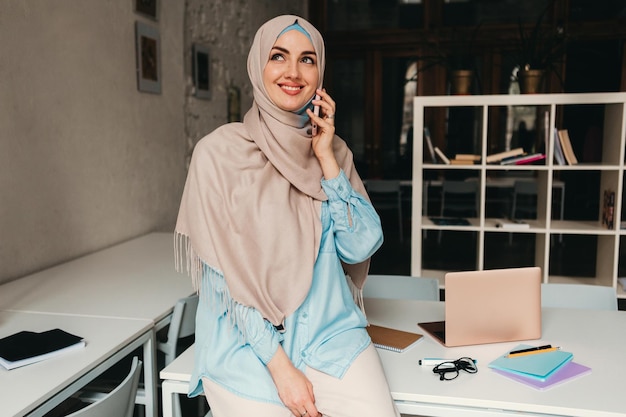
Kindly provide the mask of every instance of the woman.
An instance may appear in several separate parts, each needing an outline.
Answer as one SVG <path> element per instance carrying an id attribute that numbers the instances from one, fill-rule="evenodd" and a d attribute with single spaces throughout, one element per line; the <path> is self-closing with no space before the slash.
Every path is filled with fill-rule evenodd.
<path id="1" fill-rule="evenodd" d="M 383 244 L 380 220 L 369 201 L 346 144 L 334 134 L 335 101 L 321 88 L 324 68 L 324 46 L 322 36 L 308 21 L 296 16 L 280 16 L 265 23 L 256 34 L 248 58 L 248 71 L 255 99 L 243 122 L 226 124 L 199 141 L 193 155 L 176 226 L 178 266 L 181 270 L 180 256 L 186 256 L 187 269 L 202 297 L 197 313 L 195 366 L 190 386 L 190 397 L 204 392 L 215 417 L 264 416 L 360 416 L 387 417 L 398 416 L 376 352 L 365 330 L 366 320 L 358 304 L 372 254 Z M 319 127 L 316 135 L 312 136 L 312 123 Z M 320 108 L 319 117 L 312 110 L 313 105 Z"/>

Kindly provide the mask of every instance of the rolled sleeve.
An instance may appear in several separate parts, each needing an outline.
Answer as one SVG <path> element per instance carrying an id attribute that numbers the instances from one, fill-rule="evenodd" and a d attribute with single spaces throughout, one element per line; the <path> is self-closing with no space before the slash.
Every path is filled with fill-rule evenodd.
<path id="1" fill-rule="evenodd" d="M 205 289 L 214 292 L 210 298 L 214 300 L 222 299 L 221 303 L 212 303 L 214 311 L 218 316 L 231 317 L 240 336 L 243 343 L 249 344 L 256 356 L 265 364 L 269 362 L 278 348 L 278 344 L 282 341 L 282 334 L 278 332 L 272 324 L 263 318 L 259 311 L 252 307 L 245 306 L 234 301 L 231 297 L 225 280 L 222 274 L 214 269 L 207 267 L 209 269 L 210 283 Z M 223 325 L 229 325 L 226 321 Z"/>
<path id="2" fill-rule="evenodd" d="M 343 170 L 337 177 L 329 180 L 322 180 L 322 186 L 328 197 L 329 212 L 333 223 L 333 229 L 336 239 L 336 247 L 340 257 L 344 262 L 351 263 L 361 262 L 370 257 L 383 244 L 383 234 L 380 219 L 371 203 L 354 190 Z"/>
<path id="3" fill-rule="evenodd" d="M 282 336 L 269 321 L 265 320 L 257 310 L 249 307 L 239 307 L 250 310 L 246 314 L 246 319 L 244 324 L 245 328 L 244 332 L 246 336 L 246 340 L 258 358 L 266 365 L 272 359 L 278 348 L 279 343 L 282 341 Z"/>

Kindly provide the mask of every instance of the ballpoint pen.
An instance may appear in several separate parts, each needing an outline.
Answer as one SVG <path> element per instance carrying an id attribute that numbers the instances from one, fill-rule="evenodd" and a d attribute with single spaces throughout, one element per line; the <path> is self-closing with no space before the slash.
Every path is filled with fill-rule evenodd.
<path id="1" fill-rule="evenodd" d="M 506 356 L 510 358 L 513 357 L 517 357 L 535 354 L 545 353 L 558 350 L 561 348 L 559 347 L 553 347 L 549 345 L 539 347 L 519 350 L 511 352 Z"/>

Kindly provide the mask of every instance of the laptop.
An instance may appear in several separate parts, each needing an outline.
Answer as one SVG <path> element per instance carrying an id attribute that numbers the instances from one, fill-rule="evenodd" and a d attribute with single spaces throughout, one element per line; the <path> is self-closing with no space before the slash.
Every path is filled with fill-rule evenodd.
<path id="1" fill-rule="evenodd" d="M 539 339 L 541 335 L 541 269 L 537 267 L 500 269 L 477 271 L 449 272 L 445 276 L 445 321 L 417 323 L 423 330 L 446 347 L 462 346 L 514 341 Z"/>

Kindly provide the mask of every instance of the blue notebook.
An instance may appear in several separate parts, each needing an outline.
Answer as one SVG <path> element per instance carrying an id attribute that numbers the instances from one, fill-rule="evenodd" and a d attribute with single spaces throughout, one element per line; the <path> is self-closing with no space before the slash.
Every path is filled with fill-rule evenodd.
<path id="1" fill-rule="evenodd" d="M 539 390 L 545 390 L 568 381 L 587 374 L 591 372 L 591 368 L 571 361 L 560 367 L 551 375 L 543 381 L 532 377 L 528 377 L 517 373 L 513 373 L 496 369 L 493 370 L 499 374 Z"/>
<path id="2" fill-rule="evenodd" d="M 558 369 L 573 359 L 572 353 L 559 350 L 548 352 L 528 355 L 511 358 L 507 357 L 508 352 L 491 362 L 488 366 L 493 369 L 505 371 L 544 381 Z M 520 345 L 511 350 L 519 350 L 531 347 L 527 345 Z"/>

